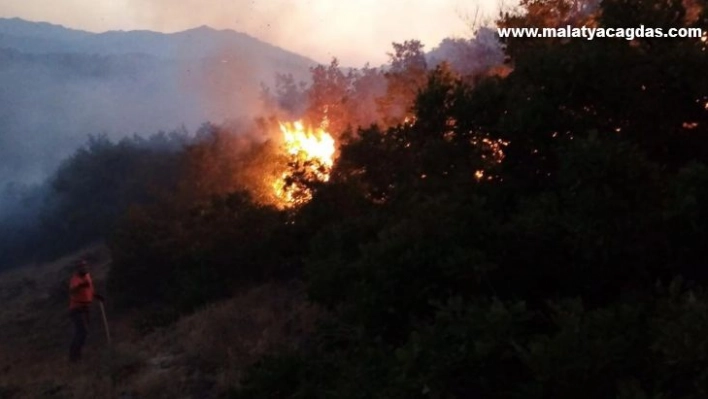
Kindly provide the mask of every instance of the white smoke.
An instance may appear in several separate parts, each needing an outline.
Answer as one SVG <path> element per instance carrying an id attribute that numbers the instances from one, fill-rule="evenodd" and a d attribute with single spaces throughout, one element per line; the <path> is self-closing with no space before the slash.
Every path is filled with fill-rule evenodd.
<path id="1" fill-rule="evenodd" d="M 493 67 L 502 64 L 504 60 L 504 52 L 495 30 L 485 27 L 479 29 L 474 37 L 469 39 L 461 38 L 446 38 L 436 47 L 427 54 L 428 64 L 433 67 L 443 62 L 447 62 L 453 70 L 465 76 L 473 76 L 481 74 Z"/>

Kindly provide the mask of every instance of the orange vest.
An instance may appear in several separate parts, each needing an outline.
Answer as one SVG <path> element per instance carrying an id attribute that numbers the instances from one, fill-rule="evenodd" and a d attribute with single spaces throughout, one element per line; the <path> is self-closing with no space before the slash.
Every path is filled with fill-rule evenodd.
<path id="1" fill-rule="evenodd" d="M 71 278 L 70 283 L 70 301 L 69 308 L 72 309 L 83 306 L 87 306 L 92 303 L 94 294 L 94 287 L 89 273 L 82 277 L 75 273 Z M 77 292 L 73 292 L 74 289 L 84 282 L 88 282 L 88 286 L 80 288 Z"/>

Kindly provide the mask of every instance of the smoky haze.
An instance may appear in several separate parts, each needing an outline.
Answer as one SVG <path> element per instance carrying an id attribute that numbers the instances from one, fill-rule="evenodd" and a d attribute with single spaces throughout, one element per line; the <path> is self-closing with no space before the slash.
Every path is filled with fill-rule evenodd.
<path id="1" fill-rule="evenodd" d="M 291 73 L 299 79 L 307 79 L 309 68 L 316 62 L 233 31 L 219 31 L 204 27 L 173 34 L 164 34 L 142 31 L 94 34 L 42 23 L 36 23 L 15 19 L 0 19 L 0 152 L 0 185 L 5 186 L 11 182 L 38 183 L 55 169 L 59 162 L 69 155 L 91 135 L 104 134 L 113 139 L 136 133 L 146 135 L 183 126 L 192 131 L 202 123 L 252 115 L 257 109 L 260 84 L 272 82 L 275 73 Z"/>
<path id="2" fill-rule="evenodd" d="M 321 121 L 331 117 L 330 130 L 341 133 L 348 124 L 367 126 L 372 123 L 399 124 L 415 95 L 415 85 L 424 83 L 427 70 L 445 61 L 451 70 L 469 78 L 490 72 L 503 61 L 503 51 L 492 29 L 482 28 L 471 38 L 446 39 L 426 53 L 423 44 L 415 40 L 394 44 L 389 64 L 379 67 L 349 68 L 334 60 L 327 66 L 232 30 L 216 30 L 205 26 L 171 34 L 143 31 L 91 33 L 17 19 L 0 19 L 0 218 L 0 268 L 57 256 L 110 233 L 121 214 L 132 204 L 148 201 L 158 192 L 174 190 L 178 185 L 175 180 L 184 166 L 179 154 L 187 143 L 211 140 L 214 126 L 234 127 L 238 140 L 245 139 L 243 126 L 257 126 L 257 138 L 262 140 L 265 118 L 253 124 L 255 118 L 272 115 Z M 223 190 L 240 175 L 238 167 L 219 177 L 213 186 Z M 415 77 L 413 86 L 399 86 L 403 75 Z M 228 147 L 227 152 L 238 165 L 238 154 Z M 195 181 L 203 183 L 201 173 Z"/>
<path id="3" fill-rule="evenodd" d="M 335 55 L 344 65 L 353 66 L 366 64 L 380 65 L 387 62 L 386 52 L 390 50 L 390 43 L 416 39 L 432 46 L 448 36 L 468 36 L 472 33 L 469 28 L 469 15 L 495 18 L 498 14 L 499 0 L 480 0 L 472 2 L 465 0 L 366 0 L 348 1 L 314 0 L 303 1 L 295 0 L 61 0 L 61 7 L 56 6 L 56 0 L 4 0 L 0 16 L 25 18 L 31 20 L 50 21 L 95 32 L 110 30 L 148 30 L 168 33 L 182 31 L 201 25 L 207 25 L 218 29 L 229 28 L 249 33 L 265 41 L 325 63 Z"/>

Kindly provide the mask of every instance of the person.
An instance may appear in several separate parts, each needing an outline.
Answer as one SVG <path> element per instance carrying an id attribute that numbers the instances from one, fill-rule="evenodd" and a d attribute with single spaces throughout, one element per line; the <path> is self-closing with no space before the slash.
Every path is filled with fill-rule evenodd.
<path id="1" fill-rule="evenodd" d="M 81 353 L 87 337 L 89 321 L 90 307 L 95 299 L 103 301 L 103 297 L 95 292 L 91 276 L 88 270 L 88 262 L 84 259 L 79 259 L 76 264 L 76 269 L 70 280 L 69 287 L 70 296 L 69 311 L 71 320 L 74 327 L 74 335 L 70 347 L 70 361 L 75 362 L 81 359 Z"/>

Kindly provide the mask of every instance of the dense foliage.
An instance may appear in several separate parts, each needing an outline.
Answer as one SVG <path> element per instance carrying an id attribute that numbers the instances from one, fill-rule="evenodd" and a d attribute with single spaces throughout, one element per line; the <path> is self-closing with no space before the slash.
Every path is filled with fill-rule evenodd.
<path id="1" fill-rule="evenodd" d="M 130 207 L 112 235 L 113 266 L 109 283 L 112 297 L 125 307 L 150 306 L 182 312 L 233 293 L 247 283 L 298 277 L 306 283 L 310 299 L 330 312 L 306 346 L 265 358 L 234 386 L 233 397 L 250 398 L 700 398 L 708 396 L 708 258 L 705 244 L 708 234 L 708 53 L 705 39 L 507 40 L 505 46 L 511 65 L 468 76 L 443 63 L 430 72 L 417 41 L 397 45 L 387 72 L 367 69 L 345 75 L 336 65 L 315 68 L 310 88 L 282 76 L 276 104 L 307 120 L 329 118 L 340 139 L 339 157 L 327 183 L 310 183 L 313 199 L 300 207 L 283 210 L 264 204 L 260 176 L 277 154 L 271 143 L 225 127 L 207 126 L 179 152 L 178 173 L 166 195 Z M 559 26 L 581 24 L 609 27 L 642 25 L 708 27 L 708 6 L 705 1 L 608 0 L 583 7 L 566 0 L 523 0 L 524 13 L 502 17 L 502 26 Z M 108 229 L 115 217 L 85 204 L 69 213 L 80 219 L 89 208 Z M 130 184 L 122 181 L 105 198 L 137 198 Z M 93 179 L 78 187 L 58 177 L 55 185 L 81 197 Z M 57 175 L 74 171 L 81 153 Z"/>
<path id="2" fill-rule="evenodd" d="M 173 192 L 179 176 L 181 153 L 184 146 L 192 140 L 184 129 L 167 133 L 162 132 L 146 138 L 136 135 L 115 143 L 104 136 L 93 136 L 69 158 L 42 184 L 35 186 L 7 185 L 0 194 L 0 268 L 14 266 L 25 262 L 52 259 L 110 235 L 114 230 L 119 220 L 131 205 L 152 202 L 169 192 Z"/>
<path id="3" fill-rule="evenodd" d="M 252 370 L 234 397 L 393 398 L 512 398 L 699 398 L 708 395 L 706 356 L 706 258 L 705 254 L 708 105 L 706 42 L 697 39 L 641 40 L 507 40 L 507 49 L 514 68 L 508 76 L 477 79 L 475 86 L 441 68 L 431 74 L 415 105 L 415 123 L 390 128 L 361 130 L 342 150 L 333 178 L 297 216 L 316 226 L 304 266 L 311 297 L 334 314 L 307 348 L 266 359 Z M 591 20 L 599 26 L 708 26 L 706 2 L 616 1 L 605 1 L 595 12 L 578 16 L 550 1 L 525 2 L 527 13 L 500 21 L 508 26 L 555 25 Z M 492 143 L 503 143 L 504 160 L 495 163 Z"/>

